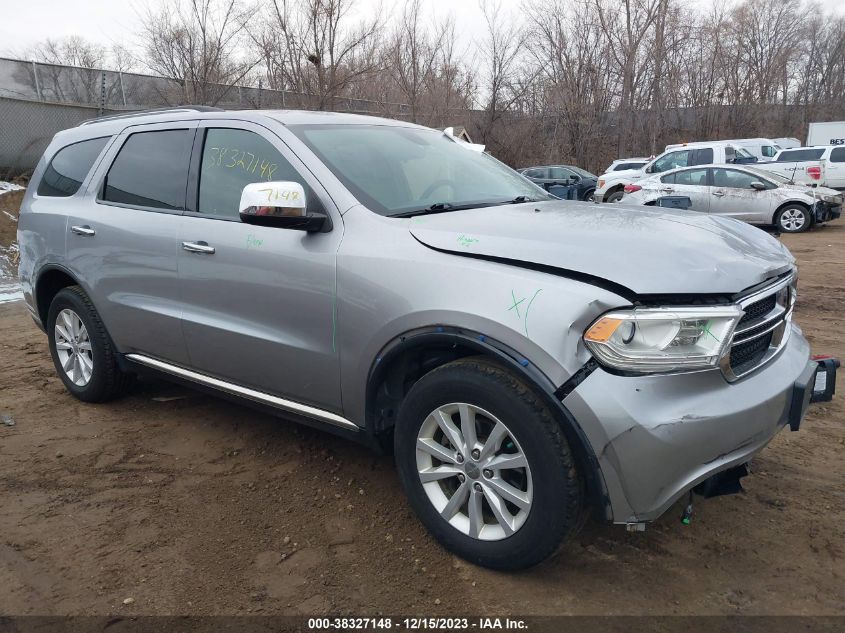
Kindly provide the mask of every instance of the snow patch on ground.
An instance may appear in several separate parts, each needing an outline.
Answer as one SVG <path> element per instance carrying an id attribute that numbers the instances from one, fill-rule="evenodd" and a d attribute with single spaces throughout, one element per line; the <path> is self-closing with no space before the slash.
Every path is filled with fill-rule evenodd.
<path id="1" fill-rule="evenodd" d="M 26 189 L 23 186 L 5 181 L 0 181 L 0 195 L 12 191 L 16 191 Z"/>
<path id="2" fill-rule="evenodd" d="M 0 303 L 4 303 L 19 300 L 23 298 L 20 285 L 17 280 L 17 274 L 18 244 L 12 244 L 8 247 L 4 247 L 0 246 Z M 22 190 L 25 188 L 17 184 L 4 181 L 0 181 L 0 195 L 10 192 Z M 4 210 L 3 214 L 16 223 L 17 219 L 10 213 Z"/>

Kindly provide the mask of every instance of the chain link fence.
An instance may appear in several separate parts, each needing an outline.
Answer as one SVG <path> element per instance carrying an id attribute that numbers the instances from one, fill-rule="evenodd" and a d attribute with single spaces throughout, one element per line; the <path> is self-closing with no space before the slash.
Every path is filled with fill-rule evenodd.
<path id="1" fill-rule="evenodd" d="M 193 87 L 165 77 L 0 58 L 0 177 L 8 177 L 31 170 L 55 133 L 89 119 L 118 112 L 180 105 L 193 102 L 189 95 L 197 93 Z M 202 86 L 202 102 L 226 109 L 318 109 L 320 99 L 314 95 L 248 86 L 211 84 Z M 330 108 L 336 111 L 402 118 L 410 115 L 409 107 L 402 104 L 347 98 L 335 98 Z"/>

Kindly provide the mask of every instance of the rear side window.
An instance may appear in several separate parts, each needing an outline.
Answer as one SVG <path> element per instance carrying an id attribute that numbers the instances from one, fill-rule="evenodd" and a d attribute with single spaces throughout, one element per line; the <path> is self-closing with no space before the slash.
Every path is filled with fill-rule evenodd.
<path id="1" fill-rule="evenodd" d="M 830 162 L 839 163 L 845 163 L 845 147 L 838 147 L 833 149 L 832 150 L 830 156 Z"/>
<path id="2" fill-rule="evenodd" d="M 768 145 L 762 145 L 761 148 L 761 153 L 763 157 L 770 158 L 774 156 L 777 151 L 775 147 Z"/>
<path id="3" fill-rule="evenodd" d="M 190 153 L 193 135 L 190 130 L 166 130 L 135 133 L 128 137 L 111 166 L 107 175 L 102 197 L 104 201 L 157 209 L 179 210 L 184 209 Z"/>
<path id="4" fill-rule="evenodd" d="M 782 152 L 775 161 L 779 162 L 788 162 L 811 161 L 820 159 L 824 152 L 824 148 L 819 149 L 807 149 L 787 150 Z"/>
<path id="5" fill-rule="evenodd" d="M 680 185 L 704 186 L 707 185 L 707 171 L 706 167 L 701 169 L 694 169 L 682 171 L 676 173 L 674 183 Z"/>
<path id="6" fill-rule="evenodd" d="M 694 150 L 692 160 L 690 161 L 690 165 L 704 165 L 713 163 L 714 153 L 712 148 L 702 148 L 700 149 Z"/>
<path id="7" fill-rule="evenodd" d="M 646 163 L 640 162 L 628 162 L 626 163 L 620 163 L 616 165 L 613 169 L 613 171 L 617 171 L 633 169 L 639 169 L 643 167 Z"/>
<path id="8" fill-rule="evenodd" d="M 36 191 L 39 196 L 69 197 L 76 193 L 110 137 L 101 137 L 80 142 L 64 147 L 56 153 L 45 171 Z"/>

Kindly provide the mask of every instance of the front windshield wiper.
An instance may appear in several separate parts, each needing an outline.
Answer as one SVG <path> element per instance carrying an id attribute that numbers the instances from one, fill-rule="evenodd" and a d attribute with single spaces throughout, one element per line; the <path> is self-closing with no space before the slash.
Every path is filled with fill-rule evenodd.
<path id="1" fill-rule="evenodd" d="M 441 202 L 435 203 L 425 208 L 390 214 L 390 217 L 404 218 L 453 211 L 504 205 L 509 204 L 515 204 L 538 201 L 528 196 L 521 195 L 512 199 L 503 201 L 483 202 L 478 202 L 462 204 L 454 204 L 446 202 Z"/>

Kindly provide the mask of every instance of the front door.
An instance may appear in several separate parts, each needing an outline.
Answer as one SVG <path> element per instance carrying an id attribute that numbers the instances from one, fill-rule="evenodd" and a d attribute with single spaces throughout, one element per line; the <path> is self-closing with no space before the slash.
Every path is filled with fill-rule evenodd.
<path id="1" fill-rule="evenodd" d="M 191 173 L 199 178 L 189 192 L 189 204 L 179 234 L 179 272 L 184 309 L 183 328 L 192 368 L 239 385 L 336 412 L 340 412 L 339 359 L 335 344 L 336 255 L 342 235 L 342 221 L 323 190 L 279 138 L 261 126 L 240 122 L 212 121 L 200 126 Z M 325 211 L 332 219 L 332 231 L 317 233 L 245 224 L 239 219 L 239 201 L 244 185 L 261 181 L 296 181 L 304 187 L 309 209 Z"/>
<path id="2" fill-rule="evenodd" d="M 710 213 L 734 218 L 753 223 L 764 223 L 771 222 L 773 198 L 767 193 L 767 189 L 759 190 L 750 185 L 754 182 L 763 182 L 760 178 L 750 173 L 730 168 L 713 167 L 712 172 L 712 177 Z"/>
<path id="3" fill-rule="evenodd" d="M 187 354 L 181 328 L 181 308 L 177 267 L 177 237 L 184 207 L 190 154 L 196 128 L 194 121 L 131 127 L 113 143 L 91 180 L 89 191 L 92 199 L 83 206 L 84 214 L 69 216 L 67 241 L 68 266 L 88 284 L 87 290 L 119 351 L 126 353 L 139 352 L 179 364 L 187 363 Z"/>

